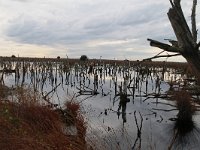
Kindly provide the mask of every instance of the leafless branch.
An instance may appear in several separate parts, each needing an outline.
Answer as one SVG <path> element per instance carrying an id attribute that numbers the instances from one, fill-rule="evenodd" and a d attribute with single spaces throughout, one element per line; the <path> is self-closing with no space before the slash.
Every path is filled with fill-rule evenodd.
<path id="1" fill-rule="evenodd" d="M 174 7 L 174 4 L 173 4 L 172 0 L 170 0 L 171 6 Z"/>
<path id="2" fill-rule="evenodd" d="M 177 109 L 162 109 L 152 108 L 152 110 L 163 111 L 167 112 L 179 110 Z"/>
<path id="3" fill-rule="evenodd" d="M 169 147 L 168 146 L 168 150 L 171 150 L 176 140 L 178 135 L 178 131 L 176 130 L 175 129 L 172 140 Z"/>
<path id="4" fill-rule="evenodd" d="M 196 49 L 199 49 L 200 46 L 200 42 L 198 42 L 196 46 Z"/>
<path id="5" fill-rule="evenodd" d="M 166 57 L 167 58 L 176 56 L 180 56 L 182 54 L 175 54 L 171 55 L 167 54 L 168 55 L 157 55 L 150 58 L 144 59 L 142 60 L 150 60 L 160 58 Z"/>
<path id="6" fill-rule="evenodd" d="M 59 84 L 54 87 L 53 89 L 44 95 L 42 94 L 43 95 L 42 98 L 47 102 L 50 104 L 54 104 L 51 102 L 50 102 L 48 98 L 47 98 L 49 94 L 50 94 L 56 90 L 61 84 L 60 82 Z"/>
<path id="7" fill-rule="evenodd" d="M 166 50 L 164 50 L 160 52 L 155 56 L 157 56 L 164 52 Z"/>
<path id="8" fill-rule="evenodd" d="M 192 31 L 193 37 L 195 44 L 197 41 L 197 35 L 196 22 L 196 12 L 197 0 L 193 0 L 192 12 L 191 17 Z"/>
<path id="9" fill-rule="evenodd" d="M 171 46 L 167 44 L 154 40 L 150 39 L 146 39 L 149 41 L 150 41 L 150 46 L 158 47 L 159 48 L 169 52 L 180 53 L 181 51 L 181 49 L 176 47 Z"/>
<path id="10" fill-rule="evenodd" d="M 140 119 L 140 126 L 138 125 L 138 121 L 136 115 L 136 111 L 134 111 L 134 116 L 136 124 L 137 130 L 137 137 L 132 148 L 132 150 L 134 150 L 136 148 L 137 149 L 141 149 L 141 137 L 142 131 L 141 133 L 142 130 L 143 118 L 140 112 L 139 111 Z M 137 148 L 136 147 L 137 142 L 139 139 L 139 144 Z"/>

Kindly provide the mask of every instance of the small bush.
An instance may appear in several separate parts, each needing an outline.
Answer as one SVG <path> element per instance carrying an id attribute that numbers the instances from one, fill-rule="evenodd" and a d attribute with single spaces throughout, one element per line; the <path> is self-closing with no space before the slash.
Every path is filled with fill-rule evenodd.
<path id="1" fill-rule="evenodd" d="M 195 108 L 192 103 L 192 99 L 190 94 L 186 91 L 182 90 L 184 91 L 180 91 L 176 92 L 175 93 L 173 97 L 176 101 L 176 105 L 179 112 L 178 112 L 177 116 L 177 120 L 175 125 L 175 129 L 177 129 L 179 135 L 184 135 L 189 132 L 194 128 L 193 116 L 195 112 Z"/>
<path id="2" fill-rule="evenodd" d="M 16 58 L 16 56 L 14 55 L 12 55 L 11 58 Z"/>
<path id="3" fill-rule="evenodd" d="M 88 59 L 89 58 L 85 55 L 83 55 L 80 57 L 80 61 L 87 61 Z"/>

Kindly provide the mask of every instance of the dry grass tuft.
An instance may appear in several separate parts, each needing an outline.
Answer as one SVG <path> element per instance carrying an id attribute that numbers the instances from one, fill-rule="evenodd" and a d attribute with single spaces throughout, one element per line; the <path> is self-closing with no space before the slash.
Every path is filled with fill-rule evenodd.
<path id="1" fill-rule="evenodd" d="M 188 92 L 183 90 L 184 91 L 180 91 L 176 92 L 175 93 L 173 97 L 176 101 L 176 104 L 177 108 L 179 111 L 177 115 L 177 120 L 175 125 L 175 129 L 177 129 L 178 133 L 178 134 L 183 136 L 187 133 L 191 131 L 194 127 L 193 116 L 195 112 L 195 108 L 193 104 L 192 105 L 192 100 L 191 96 Z"/>
<path id="2" fill-rule="evenodd" d="M 63 119 L 59 113 L 51 108 L 45 106 L 41 104 L 41 100 L 37 94 L 32 93 L 22 89 L 18 89 L 17 94 L 16 92 L 17 101 L 13 101 L 7 100 L 7 101 L 0 99 L 0 148 L 6 150 L 10 150 L 14 149 L 16 150 L 20 149 L 41 150 L 47 149 L 70 150 L 82 150 L 87 149 L 85 140 L 86 128 L 86 124 L 83 117 L 79 111 L 80 106 L 75 102 L 67 104 L 67 110 L 69 109 L 72 115 L 74 120 L 74 124 L 77 129 L 77 135 L 69 135 L 64 132 L 63 129 L 66 125 Z"/>

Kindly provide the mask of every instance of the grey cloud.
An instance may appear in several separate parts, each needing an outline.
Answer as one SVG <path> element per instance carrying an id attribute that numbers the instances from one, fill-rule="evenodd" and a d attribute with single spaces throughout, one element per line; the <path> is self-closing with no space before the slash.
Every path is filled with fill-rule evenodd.
<path id="1" fill-rule="evenodd" d="M 24 2 L 28 2 L 32 0 L 10 0 L 13 1 Z"/>
<path id="2" fill-rule="evenodd" d="M 36 22 L 33 20 L 23 20 L 23 19 L 18 22 L 19 23 L 11 24 L 10 26 L 7 30 L 6 32 L 7 36 L 11 37 L 12 39 L 17 41 L 19 42 L 31 44 L 31 43 L 34 44 L 41 44 L 45 42 L 45 40 L 49 40 L 50 39 L 45 39 L 43 38 L 47 36 L 51 33 L 48 33 L 48 31 L 45 31 L 43 27 L 43 30 L 40 25 Z"/>
<path id="3" fill-rule="evenodd" d="M 113 17 L 108 18 L 108 17 L 103 18 L 99 18 L 95 20 L 90 20 L 85 27 L 88 31 L 90 35 L 91 34 L 97 35 L 101 37 L 103 36 L 107 38 L 111 38 L 115 37 L 120 38 L 127 38 L 140 37 L 144 35 L 148 35 L 149 29 L 153 27 L 149 27 L 151 24 L 151 26 L 155 24 L 159 25 L 161 26 L 153 31 L 159 30 L 161 31 L 162 26 L 165 22 L 169 22 L 165 10 L 166 5 L 164 4 L 150 4 L 148 5 L 144 5 L 146 6 L 136 10 L 133 9 L 119 12 L 122 14 L 117 18 L 117 19 Z M 114 35 L 119 34 L 116 36 Z"/>
<path id="4" fill-rule="evenodd" d="M 24 17 L 26 18 L 18 18 L 12 21 L 12 22 L 9 27 L 6 31 L 6 35 L 17 41 L 24 43 L 32 44 L 45 45 L 62 44 L 69 43 L 75 40 L 75 42 L 80 41 L 83 36 L 82 34 L 85 34 L 80 32 L 76 32 L 71 25 L 71 27 L 67 25 L 61 25 L 60 22 L 48 21 L 50 22 L 44 23 L 44 24 L 39 21 L 28 18 Z"/>
<path id="5" fill-rule="evenodd" d="M 7 30 L 4 32 L 7 38 L 22 44 L 25 43 L 29 44 L 44 45 L 55 47 L 58 45 L 68 48 L 69 55 L 81 55 L 82 52 L 90 55 L 90 57 L 99 56 L 105 56 L 111 58 L 126 54 L 128 56 L 138 57 L 143 54 L 148 56 L 150 54 L 146 50 L 150 48 L 147 38 L 151 38 L 159 40 L 163 40 L 165 38 L 175 38 L 167 17 L 167 13 L 170 3 L 164 0 L 160 1 L 152 0 L 148 0 L 143 3 L 137 0 L 123 0 L 125 1 L 117 0 L 113 1 L 111 0 L 93 1 L 95 0 L 77 1 L 70 0 L 62 1 L 50 0 L 50 5 L 46 2 L 36 2 L 32 1 L 33 5 L 29 5 L 31 11 L 25 10 L 10 18 L 7 26 Z M 137 41 L 129 42 L 118 45 L 112 44 L 102 45 L 98 45 L 95 47 L 91 47 L 87 45 L 88 42 L 94 40 L 103 40 L 107 41 L 124 40 L 126 39 L 138 39 Z M 127 50 L 124 54 L 123 50 L 133 48 L 132 52 Z M 20 5 L 21 9 L 27 6 L 25 5 Z M 35 14 L 35 12 L 39 12 L 39 14 Z M 9 10 L 13 12 L 15 11 Z"/>
<path id="6" fill-rule="evenodd" d="M 31 16 L 26 16 L 22 19 L 18 18 L 13 21 L 8 28 L 7 32 L 7 36 L 12 37 L 14 40 L 31 44 L 31 43 L 40 45 L 47 44 L 51 45 L 52 44 L 65 44 L 81 42 L 96 38 L 100 38 L 111 39 L 117 37 L 111 37 L 120 31 L 124 31 L 120 36 L 124 38 L 128 37 L 126 31 L 127 26 L 133 28 L 133 35 L 136 27 L 138 28 L 137 25 L 146 24 L 156 17 L 151 16 L 161 17 L 157 15 L 153 15 L 156 13 L 152 9 L 151 4 L 150 6 L 146 5 L 136 11 L 131 6 L 131 10 L 120 10 L 122 11 L 116 10 L 110 10 L 112 2 L 108 8 L 108 10 L 103 10 L 105 3 L 99 3 L 102 5 L 97 5 L 95 2 L 90 5 L 84 5 L 81 7 L 79 7 L 82 11 L 88 7 L 89 7 L 87 11 L 78 17 L 76 20 L 72 19 L 73 21 L 64 23 L 55 19 L 55 18 L 60 16 L 51 16 L 53 17 L 47 24 L 43 24 L 38 20 L 31 19 Z M 119 17 L 115 15 L 115 11 L 121 15 Z M 160 5 L 153 5 L 154 7 L 159 8 Z M 143 11 L 146 10 L 152 10 L 147 13 Z M 98 9 L 102 8 L 102 12 Z M 68 17 L 67 13 L 64 17 Z M 140 34 L 143 34 L 142 29 Z M 117 9 L 115 8 L 120 5 L 118 5 L 113 8 Z M 99 6 L 100 8 L 96 8 Z M 66 19 L 62 18 L 60 19 Z"/>

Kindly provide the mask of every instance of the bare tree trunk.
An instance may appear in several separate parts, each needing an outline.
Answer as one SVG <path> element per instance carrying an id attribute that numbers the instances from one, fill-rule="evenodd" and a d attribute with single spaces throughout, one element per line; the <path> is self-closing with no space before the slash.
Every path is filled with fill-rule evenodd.
<path id="1" fill-rule="evenodd" d="M 170 0 L 172 6 L 169 10 L 167 14 L 177 39 L 177 46 L 173 45 L 172 46 L 155 40 L 149 39 L 147 40 L 150 41 L 151 46 L 157 47 L 169 52 L 173 52 L 179 54 L 181 54 L 187 61 L 190 65 L 192 69 L 198 80 L 198 83 L 200 83 L 200 50 L 199 52 L 200 42 L 198 44 L 197 41 L 196 17 L 196 10 L 197 0 L 193 0 L 192 15 L 191 14 L 192 28 L 192 32 L 190 29 L 187 23 L 185 18 L 180 4 L 181 0 Z"/>
<path id="2" fill-rule="evenodd" d="M 189 64 L 192 69 L 193 73 L 196 77 L 199 85 L 200 85 L 200 58 L 198 52 L 196 55 L 195 52 L 192 56 L 191 54 L 186 56 L 185 57 L 185 58 Z"/>
<path id="3" fill-rule="evenodd" d="M 192 31 L 194 42 L 197 42 L 197 35 L 196 22 L 196 12 L 197 0 L 194 0 L 193 2 L 192 13 L 191 17 Z"/>

